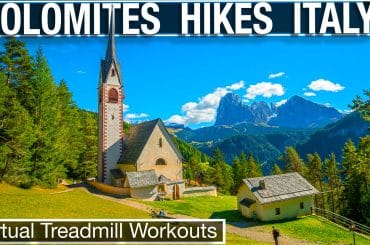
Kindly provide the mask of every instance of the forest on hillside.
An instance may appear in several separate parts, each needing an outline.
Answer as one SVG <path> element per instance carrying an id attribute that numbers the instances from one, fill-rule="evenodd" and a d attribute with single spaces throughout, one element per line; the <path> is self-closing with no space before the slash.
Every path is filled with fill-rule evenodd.
<path id="1" fill-rule="evenodd" d="M 96 176 L 98 146 L 97 130 L 98 125 L 96 113 L 79 109 L 72 98 L 72 94 L 65 81 L 55 81 L 47 61 L 40 48 L 34 56 L 29 54 L 24 42 L 10 37 L 4 44 L 3 50 L 0 55 L 0 180 L 25 188 L 37 185 L 50 188 L 55 187 L 60 179 L 76 179 L 80 180 Z M 357 145 L 347 140 L 340 157 L 330 154 L 323 159 L 315 152 L 307 154 L 303 160 L 294 147 L 287 146 L 282 155 L 276 157 L 276 162 L 271 173 L 299 172 L 313 184 L 322 194 L 315 196 L 316 207 L 328 209 L 365 224 L 370 224 L 370 208 L 369 182 L 370 168 L 370 135 L 361 138 Z M 247 149 L 239 155 L 233 157 L 232 165 L 226 162 L 222 151 L 216 148 L 211 156 L 204 154 L 193 146 L 174 137 L 174 141 L 184 156 L 184 178 L 188 184 L 199 182 L 200 178 L 202 183 L 216 185 L 220 193 L 235 194 L 238 186 L 243 178 L 262 176 L 261 166 L 253 155 Z M 352 106 L 366 121 L 370 121 L 370 91 L 365 91 L 366 98 L 356 97 Z M 125 123 L 125 128 L 130 127 Z"/>

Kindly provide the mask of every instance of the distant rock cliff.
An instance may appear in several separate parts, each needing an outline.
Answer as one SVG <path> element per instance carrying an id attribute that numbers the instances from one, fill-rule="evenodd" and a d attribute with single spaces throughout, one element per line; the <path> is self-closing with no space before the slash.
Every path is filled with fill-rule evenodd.
<path id="1" fill-rule="evenodd" d="M 291 98 L 284 104 L 278 107 L 273 104 L 269 104 L 263 101 L 253 103 L 249 106 L 242 103 L 239 96 L 233 93 L 229 93 L 222 98 L 219 105 L 215 126 L 222 125 L 233 125 L 239 123 L 261 123 L 275 126 L 291 128 L 311 128 L 322 127 L 340 119 L 344 116 L 333 107 L 329 107 L 315 103 L 298 96 L 294 96 Z"/>

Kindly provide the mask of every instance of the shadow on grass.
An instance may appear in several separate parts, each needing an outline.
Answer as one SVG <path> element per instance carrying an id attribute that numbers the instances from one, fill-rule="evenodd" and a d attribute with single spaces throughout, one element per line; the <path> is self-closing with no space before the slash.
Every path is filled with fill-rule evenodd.
<path id="1" fill-rule="evenodd" d="M 208 218 L 213 219 L 225 219 L 227 224 L 238 227 L 239 228 L 243 228 L 260 226 L 269 225 L 277 225 L 297 220 L 300 218 L 286 219 L 287 220 L 270 221 L 264 222 L 247 218 L 243 216 L 242 215 L 239 211 L 235 210 L 224 210 L 226 211 L 215 212 Z"/>
<path id="2" fill-rule="evenodd" d="M 88 184 L 84 182 L 79 182 L 81 183 L 65 185 L 69 188 L 84 188 L 89 192 L 92 194 L 102 195 L 105 196 L 117 198 L 122 199 L 130 197 L 126 195 L 112 194 L 104 192 L 103 192 Z"/>

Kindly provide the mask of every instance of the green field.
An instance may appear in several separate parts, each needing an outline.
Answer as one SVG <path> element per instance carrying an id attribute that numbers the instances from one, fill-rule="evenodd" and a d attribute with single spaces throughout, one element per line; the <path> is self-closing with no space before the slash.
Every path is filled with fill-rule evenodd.
<path id="1" fill-rule="evenodd" d="M 3 218 L 148 218 L 150 217 L 146 212 L 121 204 L 99 198 L 92 195 L 81 189 L 74 189 L 69 192 L 66 188 L 60 187 L 56 189 L 44 189 L 34 188 L 30 190 L 26 190 L 18 188 L 5 184 L 0 184 L 0 217 Z"/>
<path id="2" fill-rule="evenodd" d="M 266 232 L 271 232 L 273 225 L 277 227 L 283 235 L 316 243 L 333 244 L 349 244 L 353 242 L 351 233 L 346 229 L 339 227 L 331 222 L 316 216 L 309 216 L 307 217 L 299 218 L 292 220 L 266 223 L 264 222 L 252 222 L 253 229 Z M 158 209 L 162 209 L 170 213 L 177 213 L 202 218 L 224 218 L 229 222 L 250 222 L 242 217 L 236 210 L 236 196 L 223 196 L 215 197 L 205 196 L 203 197 L 193 197 L 175 201 L 151 202 L 144 202 L 145 204 L 150 205 Z M 356 244 L 369 244 L 370 241 L 360 236 L 356 236 Z"/>
<path id="3" fill-rule="evenodd" d="M 66 187 L 60 186 L 56 189 L 49 189 L 33 188 L 29 190 L 20 189 L 6 184 L 0 184 L 0 218 L 150 218 L 151 216 L 145 212 L 128 206 L 94 196 L 82 189 L 76 189 L 70 190 Z M 242 244 L 262 244 L 249 239 L 228 233 L 227 236 L 227 244 L 233 244 L 237 245 Z"/>

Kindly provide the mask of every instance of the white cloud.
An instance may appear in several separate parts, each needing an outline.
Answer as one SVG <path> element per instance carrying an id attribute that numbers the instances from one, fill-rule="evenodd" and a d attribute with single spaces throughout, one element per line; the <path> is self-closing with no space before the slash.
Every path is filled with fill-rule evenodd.
<path id="1" fill-rule="evenodd" d="M 86 74 L 88 72 L 81 70 L 79 70 L 75 73 L 82 74 Z"/>
<path id="2" fill-rule="evenodd" d="M 287 101 L 287 99 L 284 99 L 280 101 L 275 103 L 276 106 L 278 107 L 286 103 Z"/>
<path id="3" fill-rule="evenodd" d="M 280 96 L 284 95 L 285 92 L 283 87 L 281 84 L 277 83 L 274 84 L 270 82 L 262 82 L 255 84 L 248 87 L 246 95 L 244 97 L 248 99 L 255 99 L 256 96 L 262 96 L 268 98 L 272 97 L 273 96 Z"/>
<path id="4" fill-rule="evenodd" d="M 337 83 L 334 83 L 328 80 L 322 79 L 317 79 L 319 80 L 312 81 L 308 86 L 311 90 L 316 91 L 325 91 L 334 92 L 338 92 L 344 89 L 345 87 Z"/>
<path id="5" fill-rule="evenodd" d="M 210 122 L 214 121 L 217 113 L 217 109 L 219 105 L 220 99 L 228 93 L 234 91 L 244 88 L 245 84 L 243 80 L 239 82 L 235 83 L 225 87 L 220 87 L 216 88 L 213 92 L 206 95 L 198 99 L 198 102 L 188 102 L 184 104 L 181 108 L 182 112 L 182 115 L 177 114 L 172 116 L 164 122 L 168 123 L 172 123 L 188 125 L 189 124 L 196 124 Z"/>
<path id="6" fill-rule="evenodd" d="M 304 96 L 308 97 L 312 97 L 316 96 L 316 93 L 312 92 L 306 92 L 305 91 Z"/>
<path id="7" fill-rule="evenodd" d="M 129 110 L 129 105 L 125 104 L 123 104 L 123 112 L 128 112 Z"/>
<path id="8" fill-rule="evenodd" d="M 284 76 L 285 74 L 285 72 L 277 72 L 279 73 L 275 73 L 269 74 L 268 79 L 272 79 Z"/>
<path id="9" fill-rule="evenodd" d="M 134 113 L 130 113 L 126 115 L 125 118 L 130 120 L 133 119 L 140 119 L 149 117 L 149 115 L 145 113 L 140 113 L 138 114 Z"/>

